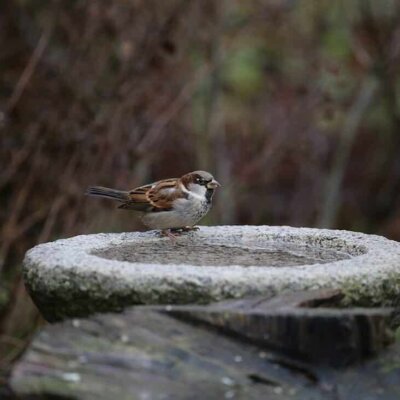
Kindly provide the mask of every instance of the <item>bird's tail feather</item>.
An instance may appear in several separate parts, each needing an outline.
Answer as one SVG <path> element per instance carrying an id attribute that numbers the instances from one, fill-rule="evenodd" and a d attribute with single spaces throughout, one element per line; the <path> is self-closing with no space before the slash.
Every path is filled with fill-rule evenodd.
<path id="1" fill-rule="evenodd" d="M 129 200 L 129 192 L 112 189 L 104 187 L 96 186 L 92 186 L 94 187 L 89 187 L 86 192 L 86 195 L 100 197 L 112 199 L 120 201 L 125 201 Z"/>

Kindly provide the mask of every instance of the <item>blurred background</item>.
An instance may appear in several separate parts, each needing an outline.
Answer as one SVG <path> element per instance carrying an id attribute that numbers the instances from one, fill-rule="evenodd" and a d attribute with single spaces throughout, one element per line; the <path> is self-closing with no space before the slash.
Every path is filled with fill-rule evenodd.
<path id="1" fill-rule="evenodd" d="M 204 222 L 210 224 L 264 224 L 338 228 L 381 234 L 400 241 L 400 1 L 393 0 L 113 0 L 7 0 L 0 3 L 0 376 L 20 352 L 41 321 L 23 286 L 19 269 L 25 252 L 38 243 L 79 234 L 144 229 L 132 213 L 115 209 L 113 202 L 84 198 L 85 187 L 93 184 L 128 189 L 158 179 L 179 176 L 193 169 L 208 169 L 224 185 L 215 198 L 215 207 Z"/>

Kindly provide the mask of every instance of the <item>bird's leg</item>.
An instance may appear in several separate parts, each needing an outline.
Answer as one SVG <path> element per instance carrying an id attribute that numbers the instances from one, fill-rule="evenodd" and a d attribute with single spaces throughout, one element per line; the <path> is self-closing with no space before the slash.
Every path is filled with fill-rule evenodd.
<path id="1" fill-rule="evenodd" d="M 171 240 L 175 245 L 176 243 L 177 236 L 172 233 L 170 229 L 164 229 L 166 230 L 162 230 L 161 233 L 162 236 L 166 236 L 169 237 L 170 241 Z"/>
<path id="2" fill-rule="evenodd" d="M 186 227 L 174 228 L 166 229 L 161 231 L 161 235 L 163 236 L 167 236 L 175 243 L 178 236 L 185 232 L 197 231 L 199 228 L 195 226 L 184 226 Z"/>

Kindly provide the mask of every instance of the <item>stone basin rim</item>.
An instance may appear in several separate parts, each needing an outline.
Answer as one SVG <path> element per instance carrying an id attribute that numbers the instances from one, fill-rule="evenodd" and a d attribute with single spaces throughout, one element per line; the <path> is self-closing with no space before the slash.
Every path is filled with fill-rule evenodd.
<path id="1" fill-rule="evenodd" d="M 118 247 L 145 241 L 155 243 L 160 240 L 168 241 L 168 238 L 158 238 L 156 231 L 140 232 L 105 233 L 81 235 L 66 239 L 62 239 L 39 245 L 28 251 L 25 257 L 24 264 L 32 265 L 39 262 L 41 268 L 49 270 L 53 268 L 73 269 L 80 265 L 90 261 L 82 272 L 95 271 L 100 274 L 106 274 L 109 270 L 115 277 L 116 267 L 125 273 L 133 272 L 137 273 L 140 269 L 144 273 L 151 273 L 151 267 L 163 267 L 157 270 L 157 275 L 164 272 L 168 275 L 173 271 L 164 269 L 166 264 L 131 262 L 104 258 L 95 254 L 113 246 Z M 400 256 L 400 244 L 380 236 L 348 231 L 311 228 L 298 228 L 283 226 L 262 226 L 229 226 L 201 227 L 200 231 L 189 234 L 187 238 L 196 240 L 196 236 L 209 238 L 227 227 L 233 237 L 249 229 L 248 236 L 242 235 L 250 240 L 258 236 L 263 235 L 265 239 L 273 241 L 277 239 L 283 243 L 282 239 L 288 243 L 294 243 L 300 246 L 315 246 L 300 242 L 303 239 L 316 237 L 321 240 L 317 246 L 330 249 L 332 239 L 342 241 L 342 245 L 345 249 L 340 251 L 346 252 L 351 258 L 335 261 L 324 264 L 312 264 L 314 272 L 320 267 L 325 270 L 332 266 L 339 268 L 361 260 L 365 266 L 375 262 L 378 256 L 380 264 L 387 259 L 391 260 L 396 255 Z M 260 267 L 244 266 L 234 264 L 227 266 L 191 266 L 191 270 L 200 272 L 227 269 L 233 272 L 238 269 L 254 270 L 251 272 L 264 271 Z M 278 269 L 295 270 L 304 269 L 307 265 L 281 267 Z M 171 264 L 175 269 L 185 271 L 187 264 Z M 71 256 L 72 249 L 74 256 L 67 264 L 62 256 Z M 274 267 L 265 266 L 271 273 Z M 45 255 L 46 263 L 42 263 Z M 218 248 L 219 243 L 214 244 Z"/>
<path id="2" fill-rule="evenodd" d="M 268 298 L 282 292 L 324 288 L 340 288 L 348 298 L 355 299 L 348 303 L 392 306 L 400 303 L 400 243 L 378 236 L 346 231 L 305 228 L 258 226 L 217 226 L 213 227 L 201 227 L 199 231 L 189 234 L 185 240 L 208 240 L 215 244 L 222 240 L 250 245 L 253 238 L 278 237 L 284 241 L 303 240 L 321 244 L 325 239 L 334 248 L 353 252 L 353 256 L 348 259 L 319 264 L 272 267 L 258 267 L 236 265 L 222 266 L 196 266 L 188 264 L 166 264 L 136 263 L 106 259 L 90 254 L 110 246 L 118 246 L 129 243 L 148 241 L 169 241 L 169 238 L 159 238 L 154 231 L 142 232 L 83 235 L 39 245 L 27 252 L 23 266 L 24 281 L 36 304 L 48 320 L 62 319 L 66 317 L 85 316 L 93 312 L 110 311 L 137 304 L 173 304 L 204 303 L 226 299 L 262 295 Z"/>

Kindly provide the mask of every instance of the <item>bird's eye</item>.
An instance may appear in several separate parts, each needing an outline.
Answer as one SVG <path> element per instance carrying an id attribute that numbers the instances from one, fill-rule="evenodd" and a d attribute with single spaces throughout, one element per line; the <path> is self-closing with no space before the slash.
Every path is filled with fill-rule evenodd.
<path id="1" fill-rule="evenodd" d="M 201 184 L 202 183 L 202 179 L 200 178 L 196 178 L 196 183 Z"/>

